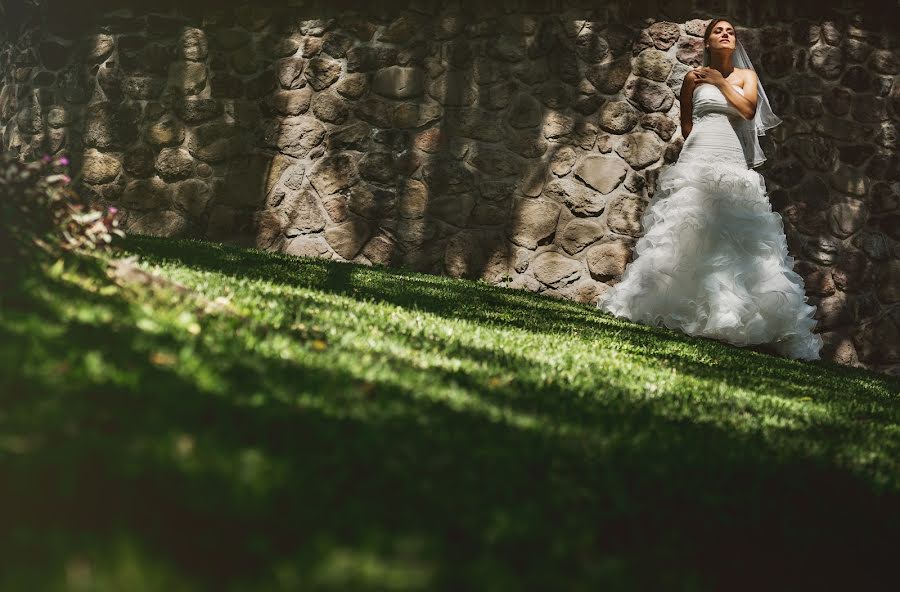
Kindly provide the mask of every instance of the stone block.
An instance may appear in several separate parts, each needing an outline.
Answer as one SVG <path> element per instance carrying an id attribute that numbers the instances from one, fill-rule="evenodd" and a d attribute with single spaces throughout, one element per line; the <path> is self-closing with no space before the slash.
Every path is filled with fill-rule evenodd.
<path id="1" fill-rule="evenodd" d="M 589 186 L 604 194 L 609 194 L 622 183 L 628 171 L 628 165 L 619 157 L 612 155 L 605 155 L 589 154 L 581 159 L 575 168 L 575 175 Z"/>
<path id="2" fill-rule="evenodd" d="M 371 90 L 385 97 L 396 99 L 406 99 L 419 96 L 423 93 L 425 80 L 424 73 L 421 69 L 412 67 L 391 66 L 377 71 L 374 75 Z"/>
<path id="3" fill-rule="evenodd" d="M 533 250 L 540 244 L 545 244 L 554 235 L 560 212 L 560 205 L 551 200 L 541 199 L 523 198 L 514 200 L 513 210 L 510 224 L 507 231 L 509 239 L 517 245 Z"/>

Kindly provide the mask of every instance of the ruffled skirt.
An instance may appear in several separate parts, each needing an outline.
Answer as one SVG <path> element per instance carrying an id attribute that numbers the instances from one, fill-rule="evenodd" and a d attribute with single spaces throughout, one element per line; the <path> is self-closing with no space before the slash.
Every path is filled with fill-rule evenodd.
<path id="1" fill-rule="evenodd" d="M 657 192 L 642 216 L 643 235 L 635 245 L 635 259 L 627 267 L 620 281 L 601 296 L 597 308 L 639 323 L 677 329 L 687 334 L 722 340 L 737 345 L 770 344 L 783 356 L 807 360 L 818 359 L 823 339 L 813 332 L 815 307 L 808 304 L 802 277 L 793 271 L 794 260 L 788 253 L 782 218 L 769 204 L 763 179 L 756 171 L 740 166 L 711 162 L 679 162 L 662 170 L 658 179 Z"/>

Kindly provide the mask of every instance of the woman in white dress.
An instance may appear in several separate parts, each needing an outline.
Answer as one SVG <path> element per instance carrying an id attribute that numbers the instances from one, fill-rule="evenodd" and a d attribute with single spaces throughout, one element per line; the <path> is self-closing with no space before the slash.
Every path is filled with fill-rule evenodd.
<path id="1" fill-rule="evenodd" d="M 597 308 L 642 324 L 665 326 L 688 334 L 718 339 L 740 346 L 763 345 L 788 358 L 818 360 L 823 338 L 813 332 L 815 308 L 807 303 L 802 277 L 793 271 L 793 258 L 789 255 L 781 216 L 770 207 L 763 178 L 753 168 L 765 159 L 756 137 L 781 121 L 771 111 L 766 96 L 729 20 L 712 20 L 705 31 L 705 65 L 686 74 L 680 96 L 682 133 L 686 140 L 677 162 L 661 170 L 657 183 L 657 189 L 642 217 L 643 236 L 635 244 L 635 258 L 627 267 L 619 283 L 609 288 L 599 299 Z"/>

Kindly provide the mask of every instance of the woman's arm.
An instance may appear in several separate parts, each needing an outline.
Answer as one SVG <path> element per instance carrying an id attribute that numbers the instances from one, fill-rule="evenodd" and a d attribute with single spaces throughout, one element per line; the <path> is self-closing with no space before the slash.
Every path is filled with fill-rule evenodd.
<path id="1" fill-rule="evenodd" d="M 756 112 L 757 100 L 757 75 L 751 70 L 747 70 L 744 75 L 743 94 L 737 92 L 731 84 L 726 81 L 719 87 L 725 97 L 739 112 L 743 118 L 748 120 L 754 118 Z"/>
<path id="2" fill-rule="evenodd" d="M 693 95 L 697 82 L 695 71 L 688 71 L 683 80 L 680 96 L 680 120 L 683 139 L 687 139 L 692 129 Z"/>
<path id="3" fill-rule="evenodd" d="M 757 92 L 757 76 L 753 70 L 747 69 L 743 70 L 743 94 L 737 92 L 733 86 L 716 70 L 712 68 L 702 68 L 706 73 L 701 82 L 713 84 L 719 88 L 726 100 L 736 108 L 743 118 L 748 120 L 754 118 L 756 111 L 758 97 Z"/>

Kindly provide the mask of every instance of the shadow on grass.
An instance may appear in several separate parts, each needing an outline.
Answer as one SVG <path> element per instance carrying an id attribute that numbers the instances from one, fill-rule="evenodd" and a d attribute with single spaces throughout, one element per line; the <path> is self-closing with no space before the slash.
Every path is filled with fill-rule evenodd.
<path id="1" fill-rule="evenodd" d="M 80 565 L 91 565 L 95 575 L 120 584 L 126 570 L 169 589 L 262 590 L 491 589 L 754 589 L 823 587 L 866 588 L 887 576 L 897 529 L 897 493 L 877 493 L 863 481 L 799 450 L 776 450 L 758 435 L 725 430 L 713 424 L 664 418 L 652 404 L 617 404 L 573 396 L 561 384 L 520 381 L 506 389 L 490 389 L 463 373 L 437 372 L 441 383 L 457 382 L 475 401 L 464 409 L 405 386 L 381 381 L 366 389 L 346 370 L 265 358 L 226 344 L 193 339 L 189 334 L 154 334 L 135 327 L 132 305 L 116 296 L 103 297 L 63 284 L 48 284 L 57 301 L 33 298 L 27 311 L 5 311 L 0 317 L 0 352 L 5 370 L 0 376 L 0 518 L 5 526 L 0 548 L 0 583 L 11 589 L 52 589 L 53 578 L 77 583 Z M 493 360 L 491 351 L 463 347 L 457 355 L 514 371 L 533 361 L 512 355 Z M 57 302 L 85 307 L 107 306 L 111 315 L 88 322 L 61 317 Z M 483 411 L 491 402 L 537 418 L 531 428 L 516 427 Z M 190 349 L 193 371 L 152 361 L 154 352 Z M 332 286 L 354 284 L 342 265 Z M 248 267 L 265 277 L 268 258 L 261 257 Z M 399 297 L 408 304 L 421 298 L 412 289 Z M 615 387 L 600 377 L 596 385 L 614 395 Z M 270 270 L 300 280 L 281 264 Z"/>

